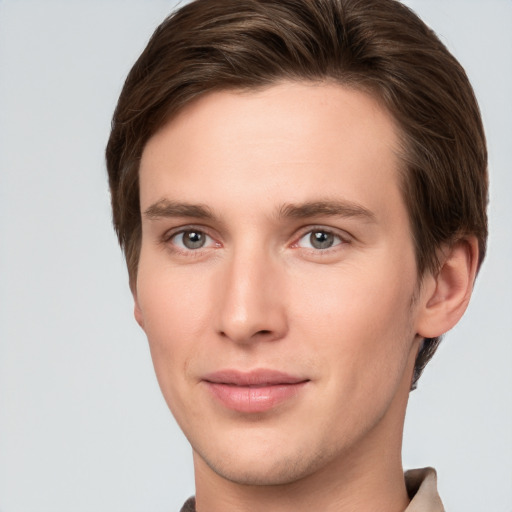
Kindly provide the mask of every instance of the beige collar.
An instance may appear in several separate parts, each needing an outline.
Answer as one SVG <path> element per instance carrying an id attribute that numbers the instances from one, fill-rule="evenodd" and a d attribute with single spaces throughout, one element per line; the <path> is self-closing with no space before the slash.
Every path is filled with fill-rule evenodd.
<path id="1" fill-rule="evenodd" d="M 437 477 L 434 468 L 426 468 L 410 470 L 405 473 L 405 478 L 407 490 L 411 501 L 405 512 L 446 512 L 437 491 Z"/>

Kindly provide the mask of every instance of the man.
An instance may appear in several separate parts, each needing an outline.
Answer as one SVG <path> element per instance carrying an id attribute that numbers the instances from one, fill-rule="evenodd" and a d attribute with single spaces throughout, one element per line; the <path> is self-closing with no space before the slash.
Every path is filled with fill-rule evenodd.
<path id="1" fill-rule="evenodd" d="M 115 226 L 127 260 L 136 318 L 147 335 L 159 384 L 170 409 L 193 447 L 197 496 L 182 508 L 202 512 L 240 510 L 443 511 L 432 469 L 403 474 L 400 455 L 403 424 L 408 395 L 439 343 L 440 336 L 455 325 L 465 311 L 486 244 L 487 154 L 477 102 L 463 70 L 431 31 L 408 9 L 395 0 L 198 0 L 181 8 L 160 26 L 128 76 L 115 113 L 107 156 Z"/>

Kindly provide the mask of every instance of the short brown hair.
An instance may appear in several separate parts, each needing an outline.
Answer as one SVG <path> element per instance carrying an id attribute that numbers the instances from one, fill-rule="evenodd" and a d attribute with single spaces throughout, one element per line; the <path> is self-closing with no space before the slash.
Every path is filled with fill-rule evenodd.
<path id="1" fill-rule="evenodd" d="M 437 249 L 467 235 L 476 235 L 479 242 L 479 264 L 485 255 L 487 232 L 487 155 L 484 132 L 476 99 L 464 70 L 432 31 L 408 8 L 396 0 L 195 0 L 173 13 L 158 27 L 127 77 L 114 114 L 106 155 L 112 201 L 114 227 L 126 257 L 131 286 L 135 285 L 141 241 L 141 218 L 138 181 L 139 162 L 146 142 L 168 120 L 193 99 L 213 90 L 261 88 L 283 80 L 330 81 L 369 92 L 382 102 L 399 126 L 402 145 L 402 188 L 411 223 L 419 276 L 438 269 Z M 413 387 L 439 343 L 439 338 L 426 340 L 416 362 Z"/>

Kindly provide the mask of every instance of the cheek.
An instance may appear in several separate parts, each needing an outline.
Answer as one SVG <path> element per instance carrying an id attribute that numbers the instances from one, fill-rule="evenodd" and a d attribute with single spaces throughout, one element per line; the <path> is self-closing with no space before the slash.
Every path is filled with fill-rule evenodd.
<path id="1" fill-rule="evenodd" d="M 300 290 L 296 290 L 297 304 L 294 316 L 299 319 L 297 332 L 307 333 L 317 354 L 327 358 L 326 363 L 334 374 L 343 373 L 345 379 L 352 382 L 352 386 L 357 386 L 361 375 L 365 374 L 365 382 L 374 387 L 384 373 L 400 374 L 407 358 L 409 345 L 414 337 L 411 314 L 411 301 L 414 290 L 415 276 L 414 266 L 402 266 L 403 272 L 393 271 L 393 267 L 382 268 L 375 265 L 372 270 L 354 267 L 334 270 L 327 275 L 302 277 Z M 410 279 L 404 279 L 405 274 Z"/>
<path id="2" fill-rule="evenodd" d="M 146 332 L 155 335 L 150 337 L 150 342 L 165 343 L 166 338 L 175 338 L 174 334 L 186 334 L 182 331 L 190 331 L 190 335 L 201 328 L 204 321 L 204 309 L 208 302 L 210 283 L 203 272 L 196 269 L 193 265 L 178 269 L 174 267 L 163 252 L 142 249 L 137 280 L 137 297 L 144 319 Z"/>
<path id="3" fill-rule="evenodd" d="M 414 268 L 409 265 L 379 265 L 373 262 L 367 265 L 359 264 L 333 268 L 319 267 L 313 270 L 299 272 L 294 276 L 290 276 L 289 281 L 295 283 L 290 294 L 292 303 L 295 304 L 295 313 L 300 313 L 317 327 L 336 327 L 341 334 L 350 330 L 354 330 L 353 334 L 378 331 L 385 335 L 387 330 L 404 324 L 410 315 L 410 308 L 415 282 Z"/>
<path id="4" fill-rule="evenodd" d="M 156 374 L 163 392 L 168 400 L 168 389 L 179 385 L 179 380 L 184 376 L 189 362 L 202 352 L 205 339 L 205 332 L 211 324 L 208 314 L 209 297 L 208 284 L 202 280 L 181 272 L 176 272 L 171 269 L 147 262 L 141 257 L 137 287 L 137 297 L 144 321 L 144 330 L 147 337 Z"/>
<path id="5" fill-rule="evenodd" d="M 321 390 L 324 406 L 320 408 L 322 420 L 343 438 L 352 436 L 368 428 L 384 415 L 397 392 L 408 369 L 409 353 L 414 334 L 411 328 L 410 313 L 410 294 L 408 289 L 388 283 L 380 283 L 374 280 L 372 288 L 366 288 L 359 280 L 345 280 L 342 286 L 330 286 L 316 303 L 311 302 L 308 312 L 308 317 L 299 329 L 303 332 L 308 332 L 309 348 L 315 355 L 315 366 L 322 368 Z"/>

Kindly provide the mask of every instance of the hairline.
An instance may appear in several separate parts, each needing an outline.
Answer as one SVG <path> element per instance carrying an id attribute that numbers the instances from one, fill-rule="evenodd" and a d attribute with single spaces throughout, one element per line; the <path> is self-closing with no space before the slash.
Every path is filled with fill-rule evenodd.
<path id="1" fill-rule="evenodd" d="M 212 87 L 199 93 L 195 94 L 182 103 L 168 115 L 163 117 L 161 121 L 147 137 L 141 147 L 140 154 L 137 160 L 129 163 L 137 168 L 132 170 L 137 177 L 137 188 L 139 196 L 139 215 L 138 230 L 136 234 L 137 258 L 130 263 L 136 268 L 129 268 L 130 287 L 135 290 L 131 283 L 136 284 L 142 239 L 142 232 L 141 228 L 143 212 L 140 206 L 140 167 L 142 156 L 147 145 L 152 138 L 172 122 L 188 107 L 209 95 L 222 92 L 227 92 L 235 94 L 249 94 L 262 92 L 285 83 L 292 83 L 318 86 L 333 85 L 365 94 L 373 99 L 383 111 L 387 114 L 395 132 L 397 143 L 392 149 L 397 161 L 398 184 L 403 202 L 406 209 L 409 226 L 409 232 L 413 242 L 416 266 L 419 280 L 423 278 L 429 267 L 420 268 L 419 251 L 419 242 L 415 235 L 412 213 L 406 200 L 406 190 L 407 180 L 411 179 L 410 170 L 407 164 L 408 155 L 411 151 L 409 137 L 394 113 L 387 105 L 381 92 L 375 83 L 371 82 L 363 73 L 359 75 L 349 71 L 346 76 L 335 77 L 331 75 L 315 78 L 309 78 L 297 76 L 280 76 L 263 83 L 241 86 L 229 85 Z M 166 103 L 171 103 L 170 98 Z M 435 266 L 430 270 L 436 270 Z"/>

